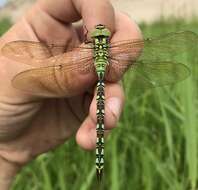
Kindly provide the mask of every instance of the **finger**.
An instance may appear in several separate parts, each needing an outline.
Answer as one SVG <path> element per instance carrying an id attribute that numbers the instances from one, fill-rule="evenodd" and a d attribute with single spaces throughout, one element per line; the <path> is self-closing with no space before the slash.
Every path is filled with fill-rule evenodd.
<path id="1" fill-rule="evenodd" d="M 90 30 L 94 28 L 96 24 L 103 24 L 113 31 L 114 29 L 114 10 L 111 4 L 108 0 L 56 0 L 58 1 L 50 0 L 42 0 L 38 2 L 38 4 L 42 9 L 54 18 L 63 22 L 68 23 L 74 22 L 79 20 L 82 18 L 84 23 L 86 26 L 88 30 Z"/>
<path id="2" fill-rule="evenodd" d="M 113 129 L 116 125 L 117 123 L 123 108 L 124 102 L 124 94 L 121 85 L 117 84 L 107 84 L 106 86 L 105 93 L 106 97 L 105 106 L 105 131 Z M 97 124 L 96 112 L 97 108 L 96 107 L 96 94 L 93 99 L 90 107 L 90 111 L 89 115 L 83 123 L 79 129 L 76 136 L 76 139 L 79 145 L 86 149 L 91 149 L 95 147 L 96 139 L 96 122 Z"/>
<path id="3" fill-rule="evenodd" d="M 115 127 L 118 121 L 123 108 L 124 102 L 124 93 L 122 88 L 120 84 L 118 83 L 107 83 L 105 87 L 105 121 L 104 119 L 105 125 L 105 129 L 111 129 Z M 95 123 L 97 122 L 97 118 L 96 116 L 97 108 L 96 93 L 95 91 L 95 95 L 90 106 L 90 116 Z"/>
<path id="4" fill-rule="evenodd" d="M 92 120 L 90 116 L 88 116 L 82 124 L 76 135 L 76 140 L 79 145 L 83 148 L 87 150 L 93 150 L 95 148 L 96 144 L 96 123 Z M 107 136 L 110 132 L 112 130 L 105 130 L 104 135 Z"/>
<path id="5" fill-rule="evenodd" d="M 131 60 L 135 60 L 140 54 L 142 49 L 142 47 L 137 45 L 133 45 L 133 42 L 137 40 L 141 40 L 142 39 L 142 35 L 140 30 L 136 23 L 126 15 L 122 13 L 118 12 L 116 12 L 115 32 L 111 39 L 111 43 L 113 48 L 110 49 L 109 54 L 112 59 L 110 59 L 109 70 L 109 71 L 106 76 L 106 80 L 110 82 L 114 82 L 120 80 L 127 69 L 131 64 Z M 130 45 L 126 45 L 130 40 Z M 120 45 L 115 45 L 118 44 Z"/>
<path id="6" fill-rule="evenodd" d="M 83 148 L 87 150 L 91 150 L 95 147 L 96 141 L 96 125 L 94 121 L 92 120 L 90 116 L 88 116 L 82 124 L 78 131 L 77 130 L 76 139 L 77 143 Z"/>
<path id="7" fill-rule="evenodd" d="M 142 39 L 142 35 L 141 31 L 136 23 L 129 17 L 125 14 L 120 12 L 116 12 L 115 19 L 115 32 L 113 36 L 112 37 L 111 42 L 121 41 L 124 40 L 141 39 Z"/>

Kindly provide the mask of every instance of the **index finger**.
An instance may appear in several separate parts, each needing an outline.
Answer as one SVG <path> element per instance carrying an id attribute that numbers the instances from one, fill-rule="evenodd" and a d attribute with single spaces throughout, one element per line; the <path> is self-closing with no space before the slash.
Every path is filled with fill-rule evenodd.
<path id="1" fill-rule="evenodd" d="M 112 32 L 114 31 L 115 19 L 113 6 L 111 4 L 108 0 L 56 0 L 58 1 L 50 0 L 42 0 L 38 2 L 38 4 L 41 8 L 42 9 L 54 18 L 65 23 L 69 23 L 77 21 L 81 19 L 82 18 L 84 24 L 88 30 L 89 31 L 95 28 L 96 25 L 101 24 L 105 25 Z"/>

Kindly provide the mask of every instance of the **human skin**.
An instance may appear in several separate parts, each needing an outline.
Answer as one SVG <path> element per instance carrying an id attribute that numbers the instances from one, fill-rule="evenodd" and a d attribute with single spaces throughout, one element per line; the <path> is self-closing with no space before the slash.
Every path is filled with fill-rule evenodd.
<path id="1" fill-rule="evenodd" d="M 96 136 L 95 128 L 96 124 L 96 105 L 94 85 L 97 79 L 94 73 L 89 73 L 85 75 L 79 80 L 78 76 L 74 76 L 67 79 L 67 84 L 70 91 L 66 92 L 64 98 L 39 98 L 16 89 L 12 87 L 11 82 L 12 78 L 19 72 L 28 68 L 27 66 L 8 59 L 0 55 L 0 186 L 2 190 L 9 189 L 11 183 L 14 177 L 20 170 L 23 166 L 40 154 L 48 151 L 63 143 L 74 134 L 76 134 L 76 141 L 84 149 L 91 150 L 95 148 Z M 7 42 L 16 40 L 47 41 L 55 41 L 59 40 L 63 41 L 70 47 L 80 45 L 81 41 L 79 37 L 79 31 L 70 24 L 81 19 L 89 32 L 98 24 L 104 24 L 112 33 L 111 41 L 116 41 L 141 38 L 141 33 L 137 25 L 125 15 L 115 11 L 109 1 L 103 0 L 40 0 L 34 4 L 30 10 L 0 39 L 0 49 Z M 105 92 L 106 99 L 105 106 L 105 129 L 108 132 L 115 127 L 121 113 L 124 102 L 124 95 L 123 90 L 119 82 L 107 82 Z"/>

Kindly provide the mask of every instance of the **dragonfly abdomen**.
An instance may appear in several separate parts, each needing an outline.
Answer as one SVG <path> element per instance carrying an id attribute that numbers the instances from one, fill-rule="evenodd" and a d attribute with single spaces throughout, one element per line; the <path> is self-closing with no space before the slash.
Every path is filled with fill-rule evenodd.
<path id="1" fill-rule="evenodd" d="M 97 123 L 96 130 L 97 134 L 96 149 L 96 168 L 97 172 L 98 180 L 101 180 L 104 164 L 104 123 L 105 105 L 105 101 L 104 90 L 105 86 L 103 80 L 99 80 L 97 84 Z"/>
<path id="2" fill-rule="evenodd" d="M 105 57 L 105 60 L 104 57 L 100 57 L 95 59 L 95 66 L 98 77 L 97 90 L 97 99 L 96 97 L 97 105 L 97 114 L 96 112 L 97 118 L 97 123 L 96 130 L 97 134 L 96 151 L 96 165 L 97 177 L 99 181 L 101 180 L 103 172 L 104 164 L 104 126 L 105 108 L 105 95 L 104 91 L 105 87 L 104 80 L 106 68 L 108 61 Z"/>

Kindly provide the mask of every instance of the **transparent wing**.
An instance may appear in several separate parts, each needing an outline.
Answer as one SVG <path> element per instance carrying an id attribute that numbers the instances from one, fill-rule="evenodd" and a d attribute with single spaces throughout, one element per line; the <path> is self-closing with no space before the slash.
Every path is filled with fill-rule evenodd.
<path id="1" fill-rule="evenodd" d="M 175 83 L 184 79 L 189 75 L 190 71 L 188 67 L 180 63 L 181 61 L 182 54 L 186 54 L 193 49 L 198 41 L 198 37 L 195 33 L 187 31 L 172 33 L 161 36 L 157 38 L 142 40 L 132 40 L 120 42 L 112 43 L 110 47 L 110 64 L 113 71 L 119 75 L 126 71 L 127 69 L 131 67 L 129 74 L 133 74 L 137 77 L 134 77 L 138 87 L 153 87 L 166 85 Z"/>
<path id="2" fill-rule="evenodd" d="M 183 32 L 171 33 L 157 38 L 151 39 L 149 39 L 145 40 L 144 44 L 144 48 L 142 53 L 139 59 L 153 60 L 160 61 L 167 61 L 171 60 L 171 61 L 180 59 L 182 56 L 182 54 L 187 54 L 195 48 L 195 43 L 196 45 L 198 41 L 198 37 L 195 33 L 188 31 L 181 31 Z"/>
<path id="3" fill-rule="evenodd" d="M 67 66 L 69 65 L 61 65 L 63 66 L 45 67 L 27 70 L 20 73 L 15 76 L 12 80 L 12 85 L 16 88 L 23 91 L 36 95 L 42 96 L 53 97 L 62 96 L 69 93 L 66 84 L 70 81 L 72 81 L 68 79 L 75 76 L 77 77 L 79 74 L 78 70 L 73 67 L 72 68 L 72 69 Z M 85 62 L 83 70 L 87 70 L 87 72 L 93 72 L 94 70 L 94 66 L 91 62 L 93 61 L 87 61 Z"/>
<path id="4" fill-rule="evenodd" d="M 21 63 L 29 65 L 35 67 L 35 68 L 22 72 L 18 74 L 13 78 L 12 83 L 15 88 L 37 95 L 48 96 L 52 96 L 63 95 L 65 91 L 64 87 L 61 87 L 58 82 L 62 81 L 67 78 L 66 74 L 70 75 L 74 74 L 85 74 L 89 72 L 93 71 L 94 67 L 93 60 L 92 49 L 90 45 L 83 45 L 65 53 L 60 53 L 65 51 L 66 47 L 59 45 L 47 44 L 38 42 L 22 41 L 8 42 L 1 50 L 2 54 L 8 58 Z"/>
<path id="5" fill-rule="evenodd" d="M 6 44 L 3 47 L 1 51 L 5 56 L 14 60 L 17 59 L 22 59 L 20 60 L 29 59 L 46 59 L 51 57 L 57 53 L 55 52 L 62 52 L 62 54 L 65 50 L 66 46 L 62 45 L 57 46 L 57 45 L 52 44 L 48 44 L 40 42 L 26 41 L 11 41 Z"/>
<path id="6" fill-rule="evenodd" d="M 198 35 L 190 31 L 180 31 L 182 32 L 178 32 L 166 34 L 155 38 L 150 38 L 143 40 L 130 40 L 112 43 L 111 42 L 110 49 L 110 57 L 111 57 L 117 60 L 124 61 L 131 59 L 135 61 L 135 60 L 139 59 L 154 60 L 161 61 L 172 60 L 176 57 L 177 57 L 184 53 L 188 53 L 190 51 L 194 48 L 195 48 L 198 41 Z"/>
<path id="7" fill-rule="evenodd" d="M 62 94 L 62 92 L 59 86 L 56 82 L 55 74 L 54 69 L 53 67 L 45 67 L 43 68 L 27 70 L 16 75 L 12 80 L 12 85 L 16 88 L 18 89 L 32 94 L 44 96 L 50 95 L 52 96 L 56 94 Z"/>
<path id="8" fill-rule="evenodd" d="M 130 68 L 128 73 L 130 76 L 133 72 L 135 83 L 135 87 L 139 88 L 149 88 L 162 86 L 166 85 L 170 85 L 183 80 L 187 78 L 190 74 L 190 71 L 188 67 L 180 63 L 166 62 L 155 62 L 145 61 L 143 62 L 139 61 Z"/>
<path id="9" fill-rule="evenodd" d="M 65 64 L 72 66 L 73 65 L 79 64 L 80 67 L 81 65 L 81 61 L 84 62 L 87 58 L 87 60 L 91 59 L 92 55 L 92 48 L 89 44 L 80 46 L 75 48 L 70 51 L 65 52 L 68 48 L 66 45 L 50 44 L 40 42 L 24 41 L 14 41 L 6 44 L 2 47 L 1 51 L 2 55 L 12 60 L 25 64 L 37 67 L 50 66 Z"/>

